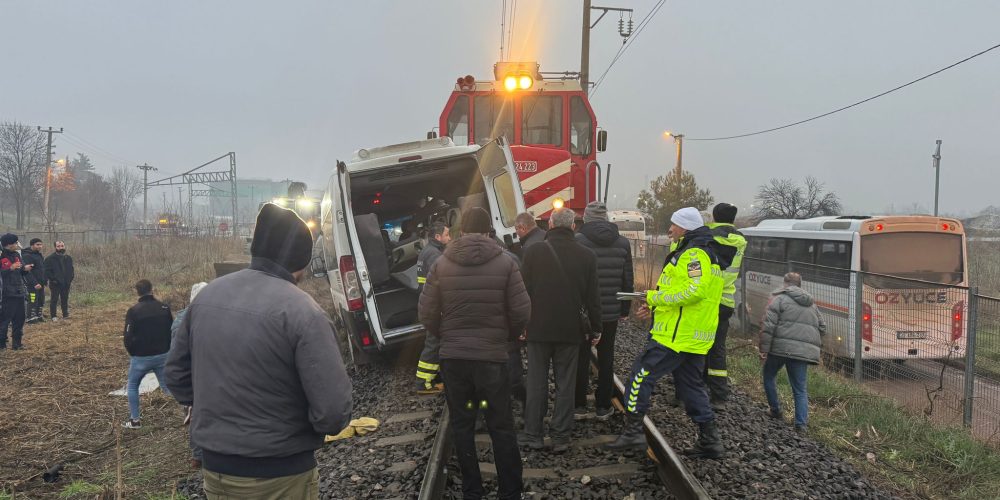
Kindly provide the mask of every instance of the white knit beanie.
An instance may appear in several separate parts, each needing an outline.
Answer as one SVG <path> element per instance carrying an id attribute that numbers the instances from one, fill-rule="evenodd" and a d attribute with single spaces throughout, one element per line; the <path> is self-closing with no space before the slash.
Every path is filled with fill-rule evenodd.
<path id="1" fill-rule="evenodd" d="M 684 229 L 690 231 L 696 229 L 705 225 L 701 214 L 695 207 L 686 207 L 678 210 L 671 216 L 671 222 Z"/>

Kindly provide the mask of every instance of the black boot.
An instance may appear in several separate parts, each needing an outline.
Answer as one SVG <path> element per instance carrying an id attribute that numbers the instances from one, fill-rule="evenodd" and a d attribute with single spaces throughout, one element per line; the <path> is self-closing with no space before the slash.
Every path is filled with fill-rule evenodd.
<path id="1" fill-rule="evenodd" d="M 611 451 L 619 451 L 631 449 L 645 449 L 647 444 L 644 432 L 643 423 L 644 415 L 626 412 L 624 425 L 622 434 L 613 442 L 604 445 L 604 448 Z"/>
<path id="2" fill-rule="evenodd" d="M 691 458 L 706 458 L 717 459 L 725 457 L 725 450 L 721 441 L 715 420 L 699 424 L 699 433 L 698 440 L 694 447 L 683 451 L 683 454 Z"/>

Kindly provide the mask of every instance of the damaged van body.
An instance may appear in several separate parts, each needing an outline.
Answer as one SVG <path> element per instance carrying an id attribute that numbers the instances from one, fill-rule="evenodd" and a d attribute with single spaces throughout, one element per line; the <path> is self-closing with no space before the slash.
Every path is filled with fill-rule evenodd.
<path id="1" fill-rule="evenodd" d="M 482 146 L 455 146 L 449 137 L 435 139 L 357 151 L 350 162 L 339 162 L 321 203 L 321 241 L 322 258 L 336 307 L 335 320 L 339 334 L 347 336 L 354 353 L 368 354 L 426 334 L 417 317 L 418 287 L 416 273 L 417 257 L 426 242 L 426 229 L 435 222 L 442 221 L 451 228 L 459 229 L 462 210 L 480 206 L 488 211 L 498 240 L 508 249 L 515 242 L 514 219 L 526 208 L 509 147 L 501 137 Z"/>

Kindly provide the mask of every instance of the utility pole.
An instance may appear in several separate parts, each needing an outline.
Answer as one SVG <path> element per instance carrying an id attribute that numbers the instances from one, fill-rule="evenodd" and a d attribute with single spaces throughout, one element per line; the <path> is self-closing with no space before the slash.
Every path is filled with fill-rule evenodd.
<path id="1" fill-rule="evenodd" d="M 49 218 L 49 204 L 51 184 L 52 145 L 52 135 L 55 133 L 63 133 L 63 129 L 61 126 L 58 131 L 54 130 L 51 126 L 44 131 L 39 125 L 36 130 L 47 133 L 47 150 L 46 173 L 46 185 L 44 199 L 43 216 L 45 231 L 51 231 L 51 222 Z"/>
<path id="2" fill-rule="evenodd" d="M 142 165 L 138 165 L 137 168 L 143 170 L 143 223 L 146 227 L 149 224 L 147 212 L 148 192 L 148 172 L 151 170 L 156 171 L 156 168 L 145 163 Z"/>
<path id="3" fill-rule="evenodd" d="M 682 174 L 682 158 L 683 142 L 684 134 L 675 134 L 674 138 L 676 145 L 676 160 L 675 173 L 679 181 Z"/>
<path id="4" fill-rule="evenodd" d="M 178 207 L 177 211 L 178 217 L 179 219 L 183 212 L 182 208 L 183 206 L 182 195 L 182 191 L 183 187 L 181 186 L 177 186 L 178 192 Z"/>
<path id="5" fill-rule="evenodd" d="M 592 4 L 592 0 L 583 0 L 583 8 L 581 53 L 580 80 L 582 89 L 585 95 L 589 95 L 589 68 L 590 46 L 591 14 Z"/>
<path id="6" fill-rule="evenodd" d="M 583 7 L 582 29 L 581 46 L 581 51 L 580 80 L 582 89 L 588 96 L 590 90 L 589 86 L 590 30 L 594 28 L 607 13 L 611 11 L 622 13 L 629 13 L 630 17 L 626 28 L 625 22 L 623 18 L 619 20 L 619 33 L 622 37 L 627 39 L 632 33 L 632 25 L 631 14 L 634 10 L 630 8 L 623 8 L 592 6 L 592 0 L 583 0 Z M 601 10 L 602 14 L 591 24 L 591 10 Z"/>
<path id="7" fill-rule="evenodd" d="M 934 206 L 934 217 L 938 216 L 939 198 L 939 190 L 940 168 L 941 152 L 940 154 L 942 140 L 938 139 L 936 142 L 936 150 L 933 156 L 933 167 L 935 170 L 935 183 Z"/>

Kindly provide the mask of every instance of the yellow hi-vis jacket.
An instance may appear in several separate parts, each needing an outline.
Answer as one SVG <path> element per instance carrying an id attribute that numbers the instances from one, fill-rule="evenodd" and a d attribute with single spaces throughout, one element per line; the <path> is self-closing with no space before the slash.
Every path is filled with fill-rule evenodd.
<path id="1" fill-rule="evenodd" d="M 724 285 L 720 268 L 703 248 L 690 246 L 674 254 L 666 264 L 658 280 L 656 290 L 647 291 L 646 300 L 653 313 L 652 337 L 662 345 L 677 352 L 684 352 L 696 354 L 706 354 L 714 342 L 718 322 L 719 306 Z"/>
<path id="2" fill-rule="evenodd" d="M 715 242 L 721 246 L 718 257 L 721 265 L 726 266 L 722 271 L 724 285 L 721 304 L 730 308 L 735 308 L 735 298 L 736 284 L 747 244 L 745 237 L 737 230 L 733 224 L 721 223 L 713 223 L 708 225 L 711 230 Z"/>

